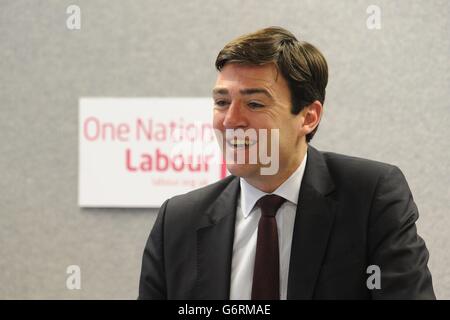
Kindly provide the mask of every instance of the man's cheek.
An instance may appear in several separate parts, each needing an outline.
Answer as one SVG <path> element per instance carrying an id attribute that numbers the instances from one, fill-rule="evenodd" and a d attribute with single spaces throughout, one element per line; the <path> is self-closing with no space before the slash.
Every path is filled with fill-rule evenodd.
<path id="1" fill-rule="evenodd" d="M 223 126 L 224 116 L 222 115 L 214 115 L 213 120 L 213 128 L 216 130 L 222 130 L 223 132 L 224 128 Z"/>
<path id="2" fill-rule="evenodd" d="M 213 128 L 215 136 L 221 150 L 223 151 L 223 150 L 225 146 L 225 139 L 224 130 L 220 129 L 219 129 L 214 125 L 213 124 Z"/>

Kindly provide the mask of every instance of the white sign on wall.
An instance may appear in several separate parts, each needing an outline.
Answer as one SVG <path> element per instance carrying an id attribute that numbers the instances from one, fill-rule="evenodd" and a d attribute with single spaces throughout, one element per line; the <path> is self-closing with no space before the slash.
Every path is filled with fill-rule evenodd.
<path id="1" fill-rule="evenodd" d="M 159 207 L 168 198 L 214 182 L 224 177 L 226 172 L 212 126 L 213 103 L 211 98 L 80 98 L 79 103 L 79 205 L 83 207 Z"/>

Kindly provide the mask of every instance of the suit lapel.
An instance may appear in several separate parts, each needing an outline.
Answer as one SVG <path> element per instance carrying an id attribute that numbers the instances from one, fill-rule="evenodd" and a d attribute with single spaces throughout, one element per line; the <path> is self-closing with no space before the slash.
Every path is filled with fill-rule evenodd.
<path id="1" fill-rule="evenodd" d="M 300 189 L 299 197 L 294 227 L 289 271 L 288 286 L 288 291 L 287 295 L 288 299 L 312 299 L 316 282 L 327 247 L 329 236 L 332 229 L 337 202 L 326 196 L 334 190 L 334 187 L 326 163 L 321 154 L 315 149 L 309 146 L 308 149 L 308 157 L 304 175 Z"/>
<path id="2" fill-rule="evenodd" d="M 195 299 L 229 299 L 232 251 L 234 237 L 235 217 L 238 195 L 240 187 L 239 182 L 239 178 L 234 177 L 225 189 L 207 210 L 197 231 L 197 281 L 195 291 Z"/>

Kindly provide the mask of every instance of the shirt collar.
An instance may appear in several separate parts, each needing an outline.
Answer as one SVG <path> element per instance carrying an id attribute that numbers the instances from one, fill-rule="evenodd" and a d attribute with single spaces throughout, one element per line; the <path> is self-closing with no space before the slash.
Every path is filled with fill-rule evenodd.
<path id="1" fill-rule="evenodd" d="M 279 186 L 272 194 L 278 195 L 293 203 L 297 205 L 299 194 L 300 187 L 304 173 L 306 165 L 307 157 L 307 152 L 305 155 L 301 163 L 297 169 L 292 173 L 290 177 Z M 240 202 L 244 218 L 248 217 L 256 203 L 260 198 L 268 194 L 268 193 L 262 191 L 249 184 L 244 178 L 240 178 L 240 185 L 241 189 L 240 196 Z"/>

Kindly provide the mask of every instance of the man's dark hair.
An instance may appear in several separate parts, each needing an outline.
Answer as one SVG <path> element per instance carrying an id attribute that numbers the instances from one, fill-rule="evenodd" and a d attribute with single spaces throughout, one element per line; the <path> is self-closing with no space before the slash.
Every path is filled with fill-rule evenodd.
<path id="1" fill-rule="evenodd" d="M 290 89 L 292 106 L 291 111 L 294 114 L 298 114 L 305 107 L 317 100 L 324 104 L 325 96 L 325 90 L 328 79 L 328 69 L 326 61 L 324 57 L 319 50 L 312 45 L 304 41 L 300 41 L 290 32 L 280 27 L 270 27 L 248 34 L 244 35 L 228 43 L 219 53 L 216 60 L 215 65 L 219 72 L 228 63 L 237 63 L 249 65 L 261 65 L 273 62 L 286 80 Z M 306 135 L 306 141 L 309 142 L 317 131 L 318 125 L 312 132 Z"/>

